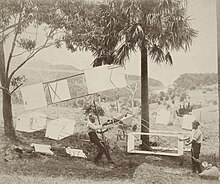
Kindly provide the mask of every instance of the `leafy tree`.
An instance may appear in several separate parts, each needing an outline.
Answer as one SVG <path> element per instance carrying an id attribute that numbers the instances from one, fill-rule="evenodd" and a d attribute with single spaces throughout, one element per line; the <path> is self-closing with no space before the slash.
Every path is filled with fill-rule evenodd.
<path id="1" fill-rule="evenodd" d="M 16 72 L 20 69 L 38 53 L 42 50 L 51 46 L 54 45 L 58 46 L 60 42 L 61 38 L 59 33 L 62 29 L 52 25 L 59 24 L 64 17 L 59 11 L 56 6 L 56 1 L 47 1 L 39 0 L 35 1 L 29 0 L 5 0 L 1 1 L 0 8 L 0 75 L 1 87 L 3 94 L 3 108 L 4 130 L 6 135 L 12 140 L 16 140 L 16 135 L 13 120 L 12 111 L 12 107 L 11 98 L 13 93 L 25 82 L 25 78 L 21 76 L 16 76 Z M 9 51 L 9 55 L 5 54 L 6 47 Z"/>
<path id="2" fill-rule="evenodd" d="M 96 60 L 97 63 L 93 63 L 98 65 L 108 63 L 115 63 L 124 65 L 132 52 L 136 52 L 138 49 L 141 53 L 141 93 L 142 97 L 141 108 L 142 123 L 141 130 L 143 132 L 149 132 L 149 114 L 148 91 L 148 65 L 149 59 L 157 63 L 163 63 L 171 64 L 173 63 L 170 51 L 179 49 L 188 50 L 194 37 L 196 37 L 196 31 L 189 26 L 189 18 L 186 13 L 186 5 L 185 1 L 167 0 L 110 0 L 105 2 L 101 1 L 97 4 L 92 3 L 80 5 L 79 9 L 81 10 L 77 17 L 83 21 L 76 25 L 73 24 L 71 19 L 69 19 L 65 22 L 67 33 L 65 37 L 66 38 L 67 48 L 74 50 L 78 48 L 92 51 L 100 60 Z M 71 7 L 75 5 L 70 3 L 66 9 L 65 7 L 65 14 L 69 17 L 73 16 L 74 12 L 71 11 Z M 149 136 L 142 136 L 142 140 L 145 150 L 149 145 Z M 74 28 L 78 26 L 82 27 L 80 31 Z M 77 35 L 75 30 L 79 31 Z"/>

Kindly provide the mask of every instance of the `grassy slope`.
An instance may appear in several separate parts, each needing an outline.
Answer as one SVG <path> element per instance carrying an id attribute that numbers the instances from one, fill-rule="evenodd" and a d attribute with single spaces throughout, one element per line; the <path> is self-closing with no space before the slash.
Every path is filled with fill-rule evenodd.
<path id="1" fill-rule="evenodd" d="M 28 176 L 14 175 L 13 177 L 9 175 L 0 175 L 1 181 L 0 179 L 0 184 L 31 184 L 29 183 L 38 184 L 91 184 L 89 183 L 98 184 L 103 184 L 101 183 L 110 184 L 129 184 L 134 183 L 128 180 L 113 180 L 115 181 L 109 180 L 101 180 L 97 181 L 88 179 L 67 178 L 61 177 L 55 177 L 57 178 L 51 177 L 40 177 Z"/>
<path id="2" fill-rule="evenodd" d="M 36 183 L 43 183 L 47 184 L 58 183 L 88 183 L 89 181 L 93 181 L 93 183 L 113 183 L 133 183 L 133 174 L 136 168 L 143 163 L 151 164 L 149 168 L 157 166 L 156 170 L 165 178 L 171 178 L 172 181 L 175 181 L 171 175 L 160 169 L 166 166 L 176 171 L 180 171 L 181 174 L 174 176 L 184 183 L 188 183 L 188 181 L 194 181 L 194 183 L 209 184 L 211 181 L 201 180 L 194 176 L 188 176 L 190 169 L 190 158 L 188 152 L 183 156 L 184 164 L 184 171 L 183 173 L 179 166 L 179 160 L 175 158 L 163 157 L 158 161 L 154 161 L 154 157 L 149 157 L 145 160 L 145 155 L 134 155 L 129 158 L 122 153 L 125 150 L 117 151 L 118 150 L 112 152 L 113 157 L 117 164 L 115 169 L 111 170 L 105 165 L 101 167 L 94 166 L 92 162 L 80 159 L 71 159 L 59 157 L 56 158 L 52 157 L 40 157 L 28 159 L 27 158 L 15 161 L 6 162 L 0 161 L 1 168 L 0 173 L 1 182 L 13 184 L 22 183 L 29 183 L 31 179 Z M 57 117 L 62 115 L 71 119 L 76 118 L 78 122 L 82 122 L 83 118 L 80 113 L 79 109 L 60 108 L 52 107 L 47 109 L 42 109 L 41 112 L 46 112 L 52 116 Z M 212 131 L 217 132 L 216 126 L 216 122 L 212 122 L 212 124 L 206 124 L 206 129 L 211 133 L 207 141 L 203 142 L 202 160 L 214 161 L 205 154 L 213 154 L 213 149 L 209 148 L 214 146 L 208 143 L 214 140 L 215 136 Z M 51 141 L 43 138 L 43 132 L 32 134 L 22 134 L 23 139 L 29 143 L 33 142 L 44 143 L 61 144 L 70 143 L 74 146 L 74 140 L 72 139 L 66 140 L 56 143 L 56 141 Z M 175 130 L 180 130 L 180 124 L 177 123 L 172 126 L 157 125 L 154 123 L 151 124 L 152 129 Z M 16 111 L 22 111 L 21 106 L 15 106 Z M 131 158 L 132 162 L 132 166 L 130 169 L 129 159 Z M 2 136 L 0 143 L 4 144 L 7 142 L 1 142 L 5 139 Z M 1 127 L 1 136 L 4 130 Z M 9 173 L 13 173 L 13 175 L 8 175 Z"/>

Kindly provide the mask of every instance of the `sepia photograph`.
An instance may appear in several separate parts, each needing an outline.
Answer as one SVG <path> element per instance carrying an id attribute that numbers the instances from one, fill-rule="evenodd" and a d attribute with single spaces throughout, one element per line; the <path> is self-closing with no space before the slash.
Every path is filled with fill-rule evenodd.
<path id="1" fill-rule="evenodd" d="M 220 0 L 0 0 L 0 165 L 0 184 L 165 184 L 218 184 L 220 180 L 220 74 Z"/>

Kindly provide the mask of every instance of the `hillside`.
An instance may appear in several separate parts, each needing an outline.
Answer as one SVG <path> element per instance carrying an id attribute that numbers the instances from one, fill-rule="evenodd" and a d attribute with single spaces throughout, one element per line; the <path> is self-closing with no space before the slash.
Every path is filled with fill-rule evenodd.
<path id="1" fill-rule="evenodd" d="M 183 74 L 174 81 L 175 87 L 178 89 L 193 89 L 212 85 L 217 84 L 218 78 L 218 74 L 216 73 L 185 73 L 187 74 Z"/>
<path id="2" fill-rule="evenodd" d="M 162 82 L 158 80 L 150 78 L 149 79 L 148 83 L 149 81 L 149 90 L 151 90 L 162 89 L 164 86 Z M 129 75 L 128 77 L 129 81 L 135 82 L 137 81 L 141 81 L 141 76 L 133 75 Z"/>

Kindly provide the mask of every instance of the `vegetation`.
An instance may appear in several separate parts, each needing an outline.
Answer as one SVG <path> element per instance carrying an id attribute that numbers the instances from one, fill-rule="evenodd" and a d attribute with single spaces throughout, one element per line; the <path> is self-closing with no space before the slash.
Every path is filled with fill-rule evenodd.
<path id="1" fill-rule="evenodd" d="M 214 73 L 185 73 L 187 74 L 183 74 L 174 81 L 175 87 L 175 88 L 183 90 L 192 90 L 197 88 L 201 88 L 205 86 L 209 86 L 212 85 L 217 84 L 218 78 L 218 74 Z"/>
<path id="2" fill-rule="evenodd" d="M 12 106 L 11 99 L 13 94 L 23 83 L 25 78 L 21 77 L 15 77 L 15 74 L 29 61 L 38 53 L 42 50 L 51 46 L 54 45 L 58 46 L 60 42 L 61 38 L 59 33 L 62 29 L 55 26 L 51 27 L 56 21 L 56 23 L 63 19 L 55 7 L 54 2 L 50 1 L 45 2 L 40 0 L 39 1 L 13 0 L 4 0 L 6 1 L 1 1 L 0 8 L 1 9 L 0 14 L 0 77 L 1 85 L 0 87 L 3 93 L 3 108 L 4 126 L 5 134 L 12 140 L 16 140 L 16 136 L 14 127 L 13 123 Z M 5 54 L 6 46 L 9 50 L 9 54 Z M 40 38 L 39 33 L 39 29 L 44 36 Z M 12 67 L 12 63 L 15 63 L 14 67 Z"/>

